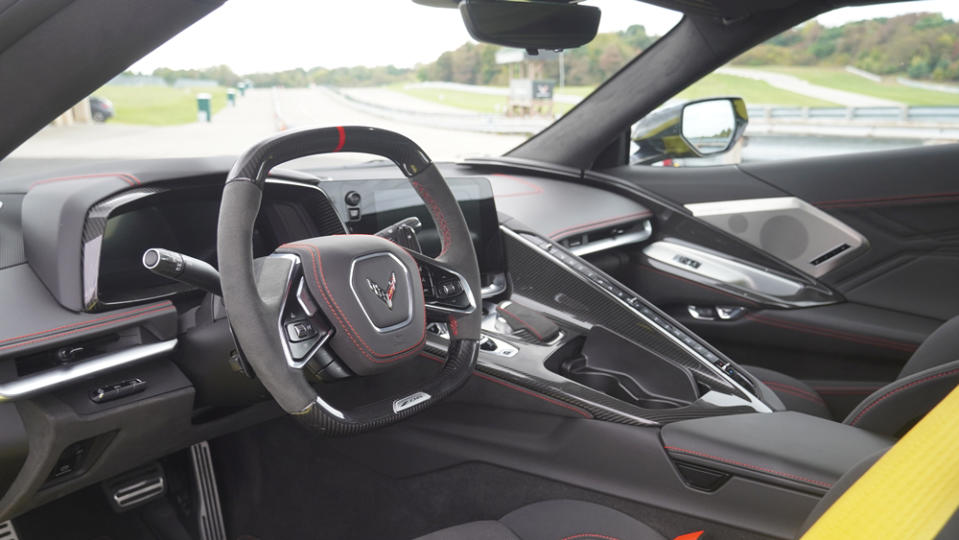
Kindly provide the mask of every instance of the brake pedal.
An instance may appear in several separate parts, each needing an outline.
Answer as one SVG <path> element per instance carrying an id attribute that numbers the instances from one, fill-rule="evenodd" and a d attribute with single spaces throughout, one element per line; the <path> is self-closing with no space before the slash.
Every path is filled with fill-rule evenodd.
<path id="1" fill-rule="evenodd" d="M 205 441 L 191 446 L 190 452 L 197 491 L 197 511 L 200 540 L 227 540 L 209 444 Z"/>
<path id="2" fill-rule="evenodd" d="M 20 540 L 17 533 L 12 522 L 10 520 L 0 523 L 0 540 Z"/>
<path id="3" fill-rule="evenodd" d="M 111 505 L 115 511 L 122 512 L 135 508 L 166 495 L 167 485 L 162 466 L 158 463 L 153 463 L 120 475 L 112 479 L 103 482 L 102 487 Z"/>

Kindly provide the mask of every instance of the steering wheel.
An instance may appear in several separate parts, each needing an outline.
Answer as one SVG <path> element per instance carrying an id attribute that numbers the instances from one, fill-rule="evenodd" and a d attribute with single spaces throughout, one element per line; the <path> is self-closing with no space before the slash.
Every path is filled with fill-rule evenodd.
<path id="1" fill-rule="evenodd" d="M 288 131 L 260 142 L 243 153 L 230 172 L 224 188 L 218 220 L 217 251 L 224 302 L 239 350 L 280 406 L 312 428 L 329 435 L 355 434 L 388 425 L 429 407 L 464 384 L 472 372 L 477 358 L 481 324 L 479 267 L 469 231 L 459 205 L 437 167 L 415 143 L 398 133 L 367 127 L 349 126 Z M 313 238 L 281 246 L 271 255 L 253 260 L 252 238 L 266 177 L 274 166 L 299 157 L 341 151 L 369 153 L 388 158 L 398 166 L 420 196 L 436 224 L 442 241 L 441 253 L 434 259 L 374 235 L 337 235 Z M 323 380 L 378 374 L 394 368 L 418 355 L 425 343 L 427 316 L 449 322 L 450 342 L 444 366 L 438 374 L 414 392 L 405 392 L 344 411 L 325 400 L 307 379 L 306 369 Z"/>

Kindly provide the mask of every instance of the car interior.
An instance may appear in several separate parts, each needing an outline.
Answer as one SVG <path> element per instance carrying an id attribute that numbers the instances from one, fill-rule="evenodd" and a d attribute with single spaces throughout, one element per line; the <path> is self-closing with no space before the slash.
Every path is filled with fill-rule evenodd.
<path id="1" fill-rule="evenodd" d="M 130 159 L 0 173 L 0 539 L 205 539 L 382 538 L 469 539 L 794 539 L 810 530 L 888 457 L 959 383 L 959 187 L 959 145 L 949 144 L 848 155 L 698 168 L 637 166 L 632 125 L 642 118 L 651 131 L 638 152 L 657 160 L 682 137 L 693 156 L 707 153 L 683 133 L 683 114 L 729 115 L 722 152 L 739 139 L 748 120 L 739 98 L 711 99 L 660 109 L 677 92 L 756 44 L 821 13 L 870 0 L 646 0 L 684 13 L 677 25 L 556 122 L 503 156 L 436 163 L 407 135 L 371 126 L 319 126 L 280 132 L 228 157 Z M 214 0 L 0 2 L 0 155 L 6 155 L 64 110 L 220 4 Z M 440 9 L 458 8 L 475 39 L 535 50 L 577 47 L 595 36 L 599 10 L 580 3 L 416 0 Z M 938 517 L 899 517 L 917 538 L 958 538 L 955 462 L 925 473 L 916 491 L 944 502 Z M 298 157 L 339 152 L 373 154 L 375 161 L 326 167 L 289 166 Z M 927 467 L 956 453 L 954 440 L 912 456 Z M 503 29 L 504 15 L 528 24 Z M 857 519 L 886 524 L 875 511 Z M 890 483 L 889 493 L 915 493 Z"/>

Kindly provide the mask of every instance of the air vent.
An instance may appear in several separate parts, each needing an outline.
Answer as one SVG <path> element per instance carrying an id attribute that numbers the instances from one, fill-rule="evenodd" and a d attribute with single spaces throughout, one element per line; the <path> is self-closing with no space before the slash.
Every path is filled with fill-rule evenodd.
<path id="1" fill-rule="evenodd" d="M 838 246 L 821 255 L 810 261 L 810 265 L 817 266 L 835 257 L 851 248 L 850 244 L 843 243 Z"/>
<path id="2" fill-rule="evenodd" d="M 581 256 L 640 242 L 647 240 L 652 235 L 652 225 L 651 220 L 645 219 L 638 221 L 595 229 L 563 238 L 559 243 L 578 256 Z"/>

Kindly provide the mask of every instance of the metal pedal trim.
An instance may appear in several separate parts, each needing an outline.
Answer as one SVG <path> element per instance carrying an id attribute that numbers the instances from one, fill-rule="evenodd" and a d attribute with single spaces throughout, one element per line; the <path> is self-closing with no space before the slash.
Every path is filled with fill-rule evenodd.
<path id="1" fill-rule="evenodd" d="M 0 540 L 20 540 L 17 533 L 12 522 L 8 520 L 0 523 Z"/>
<path id="2" fill-rule="evenodd" d="M 210 449 L 207 441 L 191 445 L 190 452 L 197 491 L 197 507 L 198 525 L 201 540 L 227 540 L 223 518 Z"/>
<path id="3" fill-rule="evenodd" d="M 165 489 L 165 483 L 163 477 L 144 480 L 124 487 L 116 491 L 113 496 L 114 501 L 119 508 L 126 509 L 151 499 L 164 493 Z"/>

